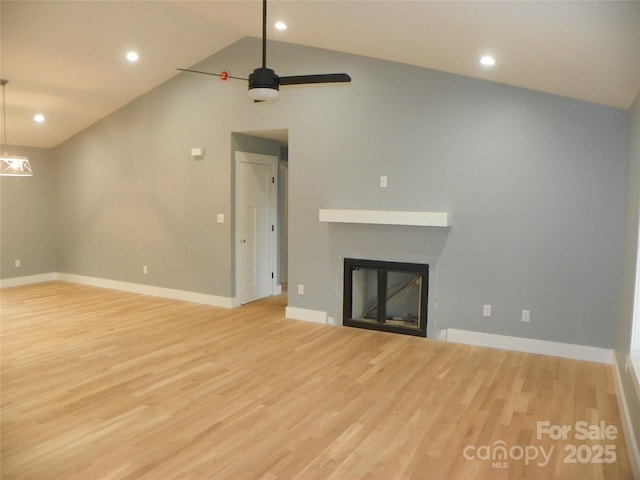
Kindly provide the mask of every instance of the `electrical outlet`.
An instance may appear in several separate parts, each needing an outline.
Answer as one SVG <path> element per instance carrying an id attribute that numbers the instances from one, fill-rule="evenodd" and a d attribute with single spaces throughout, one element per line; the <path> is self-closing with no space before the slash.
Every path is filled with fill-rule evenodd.
<path id="1" fill-rule="evenodd" d="M 387 187 L 387 176 L 381 176 L 380 179 L 380 187 L 385 188 Z"/>
<path id="2" fill-rule="evenodd" d="M 529 323 L 530 321 L 530 310 L 522 310 L 522 314 L 521 319 L 522 322 Z"/>
<path id="3" fill-rule="evenodd" d="M 148 274 L 148 270 L 147 265 L 144 265 L 143 268 L 143 274 L 146 274 L 144 275 Z"/>
<path id="4" fill-rule="evenodd" d="M 21 266 L 21 260 L 19 259 L 15 259 L 15 263 L 14 264 L 16 268 L 20 268 Z"/>
<path id="5" fill-rule="evenodd" d="M 492 309 L 491 305 L 489 305 L 485 304 L 483 307 L 483 316 L 487 317 L 491 317 L 492 313 Z"/>
<path id="6" fill-rule="evenodd" d="M 302 284 L 298 284 L 298 286 L 297 290 L 299 295 L 304 295 L 304 285 Z"/>

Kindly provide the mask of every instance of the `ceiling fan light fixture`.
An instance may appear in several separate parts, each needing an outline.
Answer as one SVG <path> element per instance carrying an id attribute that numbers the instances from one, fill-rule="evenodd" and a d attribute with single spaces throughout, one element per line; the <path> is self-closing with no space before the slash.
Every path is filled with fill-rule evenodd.
<path id="1" fill-rule="evenodd" d="M 250 98 L 255 101 L 273 101 L 277 99 L 279 94 L 279 78 L 272 69 L 263 67 L 261 68 L 256 68 L 249 77 L 248 88 L 248 93 Z"/>
<path id="2" fill-rule="evenodd" d="M 255 101 L 274 101 L 278 99 L 279 93 L 279 89 L 269 88 L 260 87 L 258 88 L 253 88 L 248 90 L 249 97 Z"/>

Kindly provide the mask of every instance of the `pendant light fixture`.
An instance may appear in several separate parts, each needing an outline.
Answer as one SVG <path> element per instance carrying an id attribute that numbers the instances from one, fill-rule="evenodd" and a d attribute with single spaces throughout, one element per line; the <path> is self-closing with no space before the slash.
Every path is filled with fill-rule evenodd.
<path id="1" fill-rule="evenodd" d="M 0 79 L 0 84 L 2 87 L 2 135 L 1 143 L 2 147 L 2 153 L 0 156 L 0 176 L 32 176 L 33 174 L 28 158 L 23 156 L 9 155 L 6 150 L 7 146 L 6 133 L 6 113 L 5 90 L 8 80 Z"/>

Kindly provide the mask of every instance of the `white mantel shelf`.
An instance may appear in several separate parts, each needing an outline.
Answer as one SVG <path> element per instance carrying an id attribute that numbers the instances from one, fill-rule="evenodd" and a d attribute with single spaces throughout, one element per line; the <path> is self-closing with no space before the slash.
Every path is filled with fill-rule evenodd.
<path id="1" fill-rule="evenodd" d="M 451 227 L 452 212 L 398 211 L 366 210 L 335 209 L 319 209 L 319 221 L 322 222 L 394 225 L 419 226 Z"/>

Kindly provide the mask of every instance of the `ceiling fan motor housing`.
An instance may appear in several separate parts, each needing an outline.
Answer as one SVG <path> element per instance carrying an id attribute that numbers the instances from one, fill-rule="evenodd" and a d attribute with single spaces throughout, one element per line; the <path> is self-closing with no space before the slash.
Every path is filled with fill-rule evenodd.
<path id="1" fill-rule="evenodd" d="M 249 77 L 249 90 L 257 88 L 267 88 L 277 90 L 279 90 L 280 79 L 278 75 L 270 68 L 261 67 L 255 69 Z"/>

